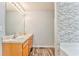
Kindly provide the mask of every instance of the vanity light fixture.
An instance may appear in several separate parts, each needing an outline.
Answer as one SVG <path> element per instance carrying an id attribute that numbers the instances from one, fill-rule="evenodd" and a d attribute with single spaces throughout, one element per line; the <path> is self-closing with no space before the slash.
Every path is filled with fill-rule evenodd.
<path id="1" fill-rule="evenodd" d="M 22 7 L 19 3 L 15 2 L 11 2 L 10 4 L 16 8 L 18 12 L 22 15 L 24 15 L 24 11 Z"/>

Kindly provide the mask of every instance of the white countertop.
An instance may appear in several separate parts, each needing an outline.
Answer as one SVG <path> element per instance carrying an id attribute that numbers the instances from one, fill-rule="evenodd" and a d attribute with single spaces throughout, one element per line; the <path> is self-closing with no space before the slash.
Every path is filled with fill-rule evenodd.
<path id="1" fill-rule="evenodd" d="M 31 35 L 32 37 L 32 34 L 27 34 L 25 35 L 16 37 L 15 39 L 3 39 L 3 43 L 22 43 L 26 41 Z"/>

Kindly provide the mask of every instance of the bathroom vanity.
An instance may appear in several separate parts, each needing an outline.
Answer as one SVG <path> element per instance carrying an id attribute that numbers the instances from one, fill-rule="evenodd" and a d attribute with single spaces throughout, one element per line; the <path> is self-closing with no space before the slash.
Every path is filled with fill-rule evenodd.
<path id="1" fill-rule="evenodd" d="M 12 37 L 6 38 L 5 37 L 3 38 L 2 49 L 3 49 L 2 54 L 4 56 L 29 56 L 30 54 L 30 52 L 32 48 L 32 43 L 33 35 L 31 34 L 28 34 L 24 35 L 18 36 L 13 39 Z"/>

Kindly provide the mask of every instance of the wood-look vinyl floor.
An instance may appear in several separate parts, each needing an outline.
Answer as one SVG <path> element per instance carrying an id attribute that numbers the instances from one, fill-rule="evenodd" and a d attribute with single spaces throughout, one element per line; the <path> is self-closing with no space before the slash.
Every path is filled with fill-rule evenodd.
<path id="1" fill-rule="evenodd" d="M 31 52 L 30 56 L 54 56 L 54 48 L 33 48 Z"/>

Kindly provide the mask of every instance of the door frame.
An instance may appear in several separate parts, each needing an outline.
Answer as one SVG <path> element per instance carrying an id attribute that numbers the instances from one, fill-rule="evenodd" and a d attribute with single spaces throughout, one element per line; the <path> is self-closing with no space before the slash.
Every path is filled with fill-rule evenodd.
<path id="1" fill-rule="evenodd" d="M 57 23 L 58 25 L 57 20 L 57 2 L 54 2 L 54 46 L 55 50 L 54 53 L 55 51 L 55 56 L 59 56 L 60 54 L 60 40 L 58 39 L 59 37 L 60 36 L 56 33 L 58 33 L 58 30 Z"/>

